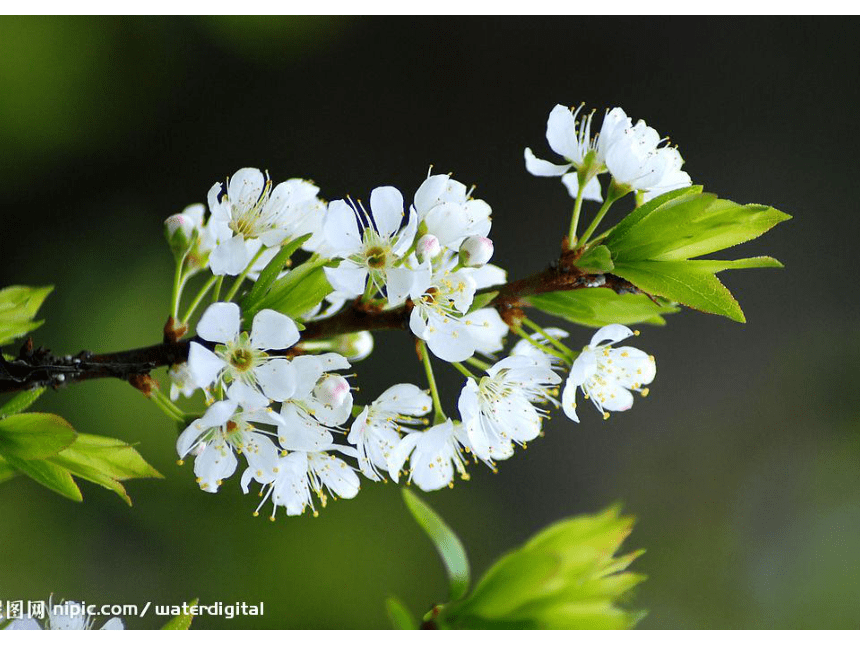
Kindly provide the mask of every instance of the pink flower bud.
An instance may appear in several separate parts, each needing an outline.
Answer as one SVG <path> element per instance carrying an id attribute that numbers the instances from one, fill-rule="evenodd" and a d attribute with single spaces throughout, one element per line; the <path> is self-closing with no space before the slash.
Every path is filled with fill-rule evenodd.
<path id="1" fill-rule="evenodd" d="M 314 388 L 314 395 L 320 402 L 327 406 L 334 408 L 338 408 L 351 396 L 349 383 L 345 378 L 339 375 L 329 374 L 321 379 Z"/>
<path id="2" fill-rule="evenodd" d="M 480 267 L 485 265 L 492 258 L 494 251 L 494 247 L 492 242 L 489 238 L 477 235 L 473 235 L 465 239 L 461 245 L 459 251 L 460 259 L 463 265 L 469 267 Z"/>
<path id="3" fill-rule="evenodd" d="M 437 237 L 431 234 L 426 234 L 418 240 L 416 247 L 416 256 L 422 264 L 425 260 L 435 258 L 441 251 L 441 246 Z"/>

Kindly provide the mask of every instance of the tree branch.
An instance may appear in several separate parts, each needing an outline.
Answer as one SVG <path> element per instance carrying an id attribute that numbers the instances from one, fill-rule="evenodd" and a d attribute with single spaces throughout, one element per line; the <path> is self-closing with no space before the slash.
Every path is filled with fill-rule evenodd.
<path id="1" fill-rule="evenodd" d="M 142 377 L 156 368 L 186 362 L 191 341 L 211 349 L 215 344 L 193 336 L 184 340 L 165 339 L 161 344 L 113 353 L 96 355 L 85 351 L 75 356 L 56 356 L 46 349 L 33 349 L 32 339 L 27 340 L 16 358 L 8 360 L 0 354 L 0 393 L 8 393 L 40 387 L 56 387 L 99 378 L 119 378 L 141 388 Z M 522 306 L 529 306 L 524 297 L 554 291 L 567 291 L 591 287 L 609 288 L 619 293 L 639 292 L 631 283 L 609 274 L 587 274 L 573 265 L 572 259 L 563 255 L 561 261 L 536 274 L 501 286 L 485 289 L 481 292 L 499 291 L 486 306 L 494 306 L 508 324 L 514 324 Z M 360 331 L 407 330 L 412 302 L 391 310 L 380 310 L 362 306 L 358 301 L 330 318 L 309 322 L 301 336 L 303 340 L 319 339 Z M 300 353 L 293 348 L 280 353 L 285 355 Z"/>

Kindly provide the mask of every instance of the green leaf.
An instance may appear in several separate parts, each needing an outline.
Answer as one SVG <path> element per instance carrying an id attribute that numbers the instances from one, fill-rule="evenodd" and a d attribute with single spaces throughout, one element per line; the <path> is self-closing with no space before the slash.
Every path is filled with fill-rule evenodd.
<path id="1" fill-rule="evenodd" d="M 281 248 L 279 252 L 275 255 L 261 272 L 249 293 L 243 301 L 241 307 L 243 311 L 254 309 L 255 305 L 260 301 L 283 270 L 287 262 L 292 256 L 313 234 L 309 233 L 293 240 Z"/>
<path id="2" fill-rule="evenodd" d="M 73 443 L 76 437 L 76 433 L 69 423 L 57 415 L 44 413 L 23 413 L 0 419 L 0 455 L 25 460 L 44 459 L 56 454 Z"/>
<path id="3" fill-rule="evenodd" d="M 245 313 L 246 319 L 250 318 L 262 309 L 273 309 L 294 318 L 306 313 L 318 304 L 333 290 L 325 276 L 323 265 L 328 262 L 324 259 L 316 262 L 306 262 L 291 270 L 287 275 L 275 282 L 266 296 L 259 301 L 255 307 Z"/>
<path id="4" fill-rule="evenodd" d="M 612 271 L 614 265 L 612 261 L 610 250 L 605 245 L 598 245 L 586 251 L 575 263 L 576 266 L 586 271 L 594 273 L 607 273 Z"/>
<path id="5" fill-rule="evenodd" d="M 476 294 L 470 307 L 467 313 L 471 313 L 486 306 L 500 293 L 497 290 L 479 294 Z"/>
<path id="6" fill-rule="evenodd" d="M 44 486 L 57 493 L 74 501 L 80 502 L 83 498 L 79 489 L 71 475 L 67 470 L 46 460 L 37 460 L 29 461 L 7 456 L 6 461 L 12 466 Z"/>
<path id="7" fill-rule="evenodd" d="M 164 630 L 189 630 L 193 619 L 193 614 L 189 613 L 187 614 L 180 614 L 171 618 L 161 629 Z M 188 603 L 189 607 L 196 607 L 200 599 L 195 598 L 195 599 Z"/>
<path id="8" fill-rule="evenodd" d="M 739 305 L 729 291 L 714 274 L 713 261 L 642 261 L 617 263 L 613 273 L 627 280 L 649 294 L 657 295 L 701 311 L 725 316 L 737 322 L 745 322 L 745 317 Z"/>
<path id="9" fill-rule="evenodd" d="M 659 325 L 665 325 L 664 315 L 678 312 L 679 308 L 663 300 L 656 303 L 644 294 L 619 294 L 608 288 L 591 288 L 562 292 L 552 292 L 528 297 L 528 302 L 533 306 L 549 314 L 560 317 L 574 323 L 591 327 L 600 327 L 613 323 L 628 325 L 644 323 Z"/>
<path id="10" fill-rule="evenodd" d="M 0 346 L 18 337 L 23 336 L 39 327 L 43 321 L 34 321 L 33 319 L 44 301 L 54 288 L 52 286 L 42 287 L 12 286 L 0 290 Z"/>
<path id="11" fill-rule="evenodd" d="M 693 185 L 671 191 L 655 198 L 638 207 L 614 227 L 607 232 L 604 244 L 610 239 L 619 239 L 625 237 L 630 229 L 657 209 L 662 207 L 685 203 L 688 199 L 695 199 L 703 190 L 702 185 Z"/>
<path id="12" fill-rule="evenodd" d="M 651 203 L 647 203 L 632 213 L 623 223 L 634 220 L 613 230 L 604 241 L 616 263 L 644 260 L 676 261 L 703 255 L 745 242 L 760 236 L 782 221 L 790 219 L 788 215 L 770 207 L 755 204 L 740 205 L 728 200 L 719 199 L 712 193 L 682 195 L 643 212 Z"/>
<path id="13" fill-rule="evenodd" d="M 33 389 L 18 393 L 0 407 L 0 418 L 20 413 L 26 410 L 45 392 L 45 387 Z"/>
<path id="14" fill-rule="evenodd" d="M 442 560 L 448 575 L 450 586 L 450 600 L 457 600 L 463 597 L 468 589 L 470 576 L 468 559 L 462 543 L 456 535 L 434 510 L 409 490 L 404 488 L 402 494 L 408 508 L 416 521 L 433 543 Z"/>
<path id="15" fill-rule="evenodd" d="M 20 472 L 10 465 L 7 461 L 0 457 L 0 483 L 4 482 L 14 477 Z"/>
<path id="16" fill-rule="evenodd" d="M 132 502 L 121 482 L 133 478 L 159 478 L 163 476 L 146 462 L 133 446 L 117 439 L 89 434 L 79 434 L 77 440 L 68 448 L 49 460 L 54 464 L 67 470 L 74 475 L 102 486 L 116 493 L 131 507 Z"/>
<path id="17" fill-rule="evenodd" d="M 418 629 L 417 622 L 409 611 L 399 599 L 393 596 L 386 598 L 386 610 L 389 618 L 394 629 L 401 630 L 414 630 Z"/>
<path id="18" fill-rule="evenodd" d="M 437 620 L 444 627 L 472 629 L 615 629 L 633 627 L 644 614 L 621 606 L 632 591 L 645 577 L 625 570 L 641 552 L 620 556 L 615 555 L 632 528 L 633 518 L 620 516 L 618 507 L 612 507 L 597 515 L 576 517 L 559 522 L 542 531 L 524 545 L 499 559 L 482 578 L 468 597 L 443 608 Z"/>

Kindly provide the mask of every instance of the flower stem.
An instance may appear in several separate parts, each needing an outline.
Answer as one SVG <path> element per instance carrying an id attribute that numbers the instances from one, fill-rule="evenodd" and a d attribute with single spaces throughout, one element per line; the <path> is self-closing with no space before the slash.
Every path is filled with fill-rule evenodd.
<path id="1" fill-rule="evenodd" d="M 434 408 L 434 424 L 444 423 L 446 416 L 442 408 L 441 403 L 436 383 L 429 354 L 424 341 L 419 340 L 418 345 L 429 386 Z"/>
<path id="2" fill-rule="evenodd" d="M 542 344 L 533 338 L 519 326 L 512 326 L 511 330 L 541 351 L 545 353 L 549 354 L 558 358 L 567 364 L 572 364 L 572 360 L 566 355 L 544 344 Z"/>
<path id="3" fill-rule="evenodd" d="M 575 356 L 575 353 L 557 339 L 553 337 L 541 327 L 526 317 L 522 318 L 522 323 L 538 333 L 572 360 Z"/>
<path id="4" fill-rule="evenodd" d="M 152 390 L 149 398 L 169 417 L 175 421 L 184 423 L 186 420 L 186 414 L 180 410 L 161 390 L 156 387 Z"/>
<path id="5" fill-rule="evenodd" d="M 577 243 L 576 238 L 576 233 L 580 217 L 585 185 L 580 180 L 579 183 L 571 220 L 568 236 L 568 248 L 572 249 L 576 247 Z"/>
<path id="6" fill-rule="evenodd" d="M 451 365 L 467 378 L 474 378 L 474 375 L 464 366 L 458 362 L 452 362 Z"/>
<path id="7" fill-rule="evenodd" d="M 187 278 L 183 278 L 183 271 L 185 260 L 188 254 L 187 250 L 181 258 L 177 261 L 173 284 L 171 315 L 174 319 L 178 319 L 182 291 L 187 280 Z"/>
<path id="8" fill-rule="evenodd" d="M 609 192 L 605 201 L 589 226 L 584 233 L 577 246 L 581 247 L 586 244 L 615 200 L 611 198 Z"/>
<path id="9" fill-rule="evenodd" d="M 183 324 L 187 323 L 203 299 L 216 281 L 223 278 L 223 276 L 217 277 L 212 275 L 207 282 L 203 286 L 189 307 L 189 308 L 182 320 Z"/>
<path id="10" fill-rule="evenodd" d="M 475 367 L 484 371 L 490 370 L 491 365 L 474 357 L 469 357 L 465 362 Z"/>
<path id="11" fill-rule="evenodd" d="M 262 246 L 260 248 L 241 273 L 237 277 L 223 300 L 225 302 L 230 302 L 236 294 L 249 273 L 268 247 Z"/>

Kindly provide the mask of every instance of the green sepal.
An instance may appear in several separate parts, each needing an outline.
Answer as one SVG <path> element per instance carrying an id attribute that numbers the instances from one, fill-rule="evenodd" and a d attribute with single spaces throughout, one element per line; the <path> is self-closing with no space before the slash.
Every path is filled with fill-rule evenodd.
<path id="1" fill-rule="evenodd" d="M 498 295 L 499 291 L 492 291 L 484 293 L 476 294 L 470 307 L 467 313 L 471 313 L 486 306 Z"/>

